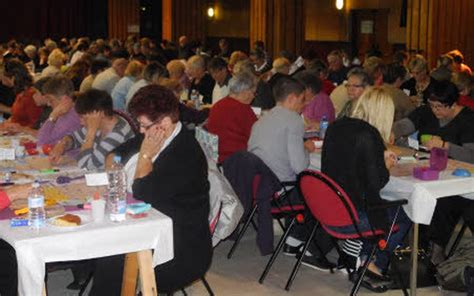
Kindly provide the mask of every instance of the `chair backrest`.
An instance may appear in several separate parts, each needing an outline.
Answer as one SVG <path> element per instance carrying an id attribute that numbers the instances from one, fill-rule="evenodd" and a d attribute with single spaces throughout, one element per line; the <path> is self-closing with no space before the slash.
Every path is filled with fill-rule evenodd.
<path id="1" fill-rule="evenodd" d="M 298 175 L 298 186 L 307 206 L 314 217 L 325 227 L 340 227 L 359 224 L 359 219 L 356 209 L 351 200 L 340 186 L 333 179 L 318 171 L 306 170 Z"/>
<path id="2" fill-rule="evenodd" d="M 138 123 L 127 113 L 121 110 L 113 110 L 113 113 L 121 117 L 125 120 L 127 121 L 135 135 L 137 135 L 140 133 Z"/>

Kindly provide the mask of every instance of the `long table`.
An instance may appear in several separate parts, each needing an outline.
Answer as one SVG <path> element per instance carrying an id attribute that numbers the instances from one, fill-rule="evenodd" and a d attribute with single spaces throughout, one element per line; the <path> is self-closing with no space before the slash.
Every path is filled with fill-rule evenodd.
<path id="1" fill-rule="evenodd" d="M 474 176 L 468 177 L 457 177 L 452 175 L 453 168 L 462 166 L 468 168 L 474 167 L 471 165 L 452 160 L 449 160 L 447 170 L 441 172 L 439 180 L 429 181 L 425 181 L 417 179 L 410 175 L 396 172 L 403 171 L 410 172 L 410 167 L 427 165 L 427 161 L 418 162 L 413 164 L 399 164 L 391 173 L 390 180 L 381 191 L 381 197 L 388 200 L 407 199 L 409 204 L 404 205 L 404 209 L 407 215 L 413 222 L 412 254 L 412 265 L 410 287 L 410 293 L 412 296 L 416 295 L 417 278 L 416 277 L 419 231 L 419 224 L 429 225 L 433 216 L 438 198 L 460 195 L 466 198 L 474 200 Z M 321 170 L 321 153 L 318 151 L 310 155 L 310 169 Z"/>
<path id="2" fill-rule="evenodd" d="M 121 254 L 137 254 L 144 295 L 157 295 L 153 266 L 169 261 L 173 258 L 173 234 L 172 219 L 152 208 L 146 218 L 130 219 L 120 223 L 111 222 L 106 219 L 98 224 L 94 222 L 72 229 L 47 226 L 37 231 L 25 227 L 11 228 L 8 220 L 0 220 L 0 238 L 12 245 L 16 252 L 18 267 L 18 295 L 41 295 L 44 291 L 45 264 L 51 262 L 71 261 L 97 258 Z M 80 211 L 79 214 L 90 215 L 90 211 Z M 151 250 L 154 250 L 152 259 Z"/>

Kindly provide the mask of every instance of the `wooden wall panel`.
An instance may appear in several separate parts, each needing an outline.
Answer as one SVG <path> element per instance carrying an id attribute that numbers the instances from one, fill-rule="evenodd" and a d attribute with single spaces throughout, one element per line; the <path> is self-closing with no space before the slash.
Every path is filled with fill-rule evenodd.
<path id="1" fill-rule="evenodd" d="M 474 14 L 474 1 L 470 0 L 410 0 L 408 7 L 408 21 L 407 48 L 421 50 L 425 52 L 429 62 L 433 67 L 436 63 L 436 60 L 439 55 L 456 48 L 463 52 L 467 64 L 474 65 L 474 42 L 472 36 L 474 36 L 474 18 L 470 17 Z"/>
<path id="2" fill-rule="evenodd" d="M 109 38 L 116 38 L 125 39 L 129 34 L 128 29 L 130 25 L 135 25 L 139 26 L 140 22 L 139 17 L 139 0 L 108 0 L 108 32 Z"/>
<path id="3" fill-rule="evenodd" d="M 254 42 L 260 40 L 264 41 L 268 47 L 267 30 L 266 21 L 268 16 L 267 15 L 267 5 L 269 1 L 265 0 L 250 0 L 250 30 L 249 34 L 250 42 L 250 46 L 251 48 Z"/>
<path id="4" fill-rule="evenodd" d="M 188 37 L 188 40 L 195 40 L 204 41 L 206 33 L 206 25 L 205 21 L 206 13 L 206 0 L 162 0 L 163 15 L 162 17 L 163 31 L 162 38 L 176 42 L 177 42 L 180 36 L 184 35 Z"/>
<path id="5" fill-rule="evenodd" d="M 304 8 L 304 0 L 294 0 L 290 1 L 284 0 L 251 0 L 250 5 L 250 42 L 252 47 L 253 42 L 260 40 L 265 42 L 267 52 L 276 57 L 282 49 L 288 50 L 299 53 L 304 45 L 305 33 Z"/>
<path id="6" fill-rule="evenodd" d="M 172 20 L 173 22 L 172 13 L 172 1 L 174 0 L 162 0 L 162 38 L 165 40 L 171 40 L 173 39 L 172 30 Z"/>

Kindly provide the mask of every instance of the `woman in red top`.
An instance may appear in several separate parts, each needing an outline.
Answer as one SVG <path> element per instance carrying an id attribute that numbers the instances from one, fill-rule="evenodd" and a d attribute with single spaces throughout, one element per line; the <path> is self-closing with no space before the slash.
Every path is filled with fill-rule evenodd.
<path id="1" fill-rule="evenodd" d="M 474 81 L 470 74 L 463 72 L 459 72 L 461 73 L 454 73 L 453 75 L 452 82 L 455 84 L 459 91 L 459 94 L 458 105 L 469 107 L 469 108 L 474 110 L 474 99 L 471 95 L 471 92 L 474 88 Z"/>
<path id="2" fill-rule="evenodd" d="M 240 73 L 229 80 L 229 96 L 222 99 L 214 105 L 210 111 L 207 127 L 209 132 L 218 135 L 219 139 L 219 157 L 218 162 L 221 163 L 229 156 L 238 151 L 247 149 L 247 143 L 250 136 L 252 125 L 258 120 L 250 105 L 255 96 L 256 84 L 257 82 L 255 77 L 249 73 Z"/>
<path id="3" fill-rule="evenodd" d="M 12 107 L 12 114 L 8 121 L 4 125 L 5 128 L 10 124 L 19 124 L 19 125 L 32 128 L 39 118 L 42 111 L 41 107 L 37 106 L 33 98 L 36 90 L 33 87 L 33 79 L 26 67 L 19 59 L 10 59 L 5 63 L 3 76 L 1 82 L 5 85 L 13 88 L 16 95 L 15 101 Z"/>

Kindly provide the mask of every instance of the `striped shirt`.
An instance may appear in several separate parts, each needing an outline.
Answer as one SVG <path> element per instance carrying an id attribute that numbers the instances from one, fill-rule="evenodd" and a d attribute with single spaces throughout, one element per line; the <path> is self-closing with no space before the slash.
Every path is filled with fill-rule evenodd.
<path id="1" fill-rule="evenodd" d="M 94 141 L 93 148 L 87 149 L 80 152 L 77 157 L 79 167 L 87 169 L 97 169 L 104 168 L 105 158 L 112 150 L 128 140 L 134 137 L 134 133 L 130 126 L 124 119 L 117 117 L 118 121 L 111 131 L 105 137 L 101 137 L 100 131 L 97 131 Z M 80 148 L 83 143 L 84 143 L 87 131 L 85 127 L 83 127 L 70 135 L 73 140 L 73 144 L 72 149 Z"/>

